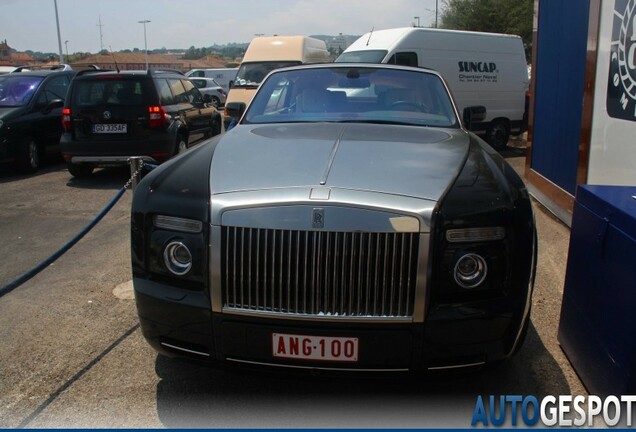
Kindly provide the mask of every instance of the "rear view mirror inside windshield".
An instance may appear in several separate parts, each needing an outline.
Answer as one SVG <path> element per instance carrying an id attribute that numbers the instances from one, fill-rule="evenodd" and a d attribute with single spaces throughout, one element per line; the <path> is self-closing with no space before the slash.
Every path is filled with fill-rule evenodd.
<path id="1" fill-rule="evenodd" d="M 338 86 L 342 88 L 366 88 L 370 87 L 370 81 L 365 78 L 351 78 L 347 77 L 342 79 L 338 81 Z"/>

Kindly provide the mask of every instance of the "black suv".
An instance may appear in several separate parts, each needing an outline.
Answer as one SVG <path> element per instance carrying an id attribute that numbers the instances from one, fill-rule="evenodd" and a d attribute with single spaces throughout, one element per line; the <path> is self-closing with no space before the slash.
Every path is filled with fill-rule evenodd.
<path id="1" fill-rule="evenodd" d="M 79 72 L 72 82 L 63 111 L 62 122 L 65 131 L 60 141 L 62 154 L 66 160 L 69 172 L 76 177 L 90 176 L 96 166 L 109 166 L 125 164 L 130 156 L 141 156 L 147 161 L 160 163 L 185 150 L 201 137 L 206 138 L 221 133 L 221 115 L 211 104 L 210 95 L 202 96 L 198 89 L 180 72 L 156 70 L 142 71 L 101 71 L 89 70 Z"/>
<path id="2" fill-rule="evenodd" d="M 61 119 L 65 96 L 75 72 L 68 70 L 38 70 L 40 71 L 17 72 L 0 75 L 0 162 L 14 162 L 21 171 L 34 172 L 39 169 L 46 153 L 53 151 L 59 152 L 59 144 L 62 133 Z"/>

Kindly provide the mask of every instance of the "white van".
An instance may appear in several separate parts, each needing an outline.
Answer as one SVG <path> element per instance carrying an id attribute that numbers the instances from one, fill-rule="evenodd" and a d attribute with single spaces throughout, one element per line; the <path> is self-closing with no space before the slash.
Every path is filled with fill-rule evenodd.
<path id="1" fill-rule="evenodd" d="M 188 77 L 198 77 L 213 78 L 223 89 L 227 93 L 232 86 L 239 68 L 218 68 L 216 69 L 193 69 L 187 72 L 186 75 Z"/>
<path id="2" fill-rule="evenodd" d="M 246 51 L 232 87 L 228 94 L 226 101 L 226 108 L 229 103 L 239 102 L 249 104 L 261 82 L 267 74 L 273 70 L 289 66 L 307 63 L 324 63 L 330 61 L 328 50 L 324 41 L 306 36 L 274 36 L 272 37 L 256 37 L 252 39 Z M 226 128 L 231 120 L 227 115 L 226 110 L 224 120 Z"/>
<path id="3" fill-rule="evenodd" d="M 409 27 L 375 31 L 365 34 L 353 43 L 337 58 L 335 62 L 353 62 L 386 63 L 429 68 L 440 72 L 447 82 L 462 113 L 466 107 L 481 106 L 487 108 L 485 121 L 469 125 L 471 130 L 483 136 L 496 149 L 504 148 L 511 133 L 519 134 L 527 129 L 526 96 L 529 84 L 526 59 L 522 40 L 519 36 L 487 33 Z"/>

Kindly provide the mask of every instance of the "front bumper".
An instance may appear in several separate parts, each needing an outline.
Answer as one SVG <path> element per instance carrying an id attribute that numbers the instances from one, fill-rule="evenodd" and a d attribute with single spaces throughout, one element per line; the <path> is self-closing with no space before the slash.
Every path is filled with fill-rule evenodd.
<path id="1" fill-rule="evenodd" d="M 507 357 L 511 352 L 522 325 L 523 317 L 521 313 L 513 313 L 510 299 L 503 298 L 462 305 L 440 305 L 429 310 L 423 323 L 370 323 L 360 322 L 308 321 L 241 316 L 211 312 L 209 295 L 201 292 L 177 288 L 142 278 L 134 278 L 136 300 L 143 334 L 153 348 L 164 355 L 233 364 L 237 363 L 295 369 L 301 368 L 343 371 L 420 371 L 471 367 Z M 347 363 L 273 358 L 272 333 L 332 337 L 354 337 L 359 339 L 359 360 L 355 363 Z"/>

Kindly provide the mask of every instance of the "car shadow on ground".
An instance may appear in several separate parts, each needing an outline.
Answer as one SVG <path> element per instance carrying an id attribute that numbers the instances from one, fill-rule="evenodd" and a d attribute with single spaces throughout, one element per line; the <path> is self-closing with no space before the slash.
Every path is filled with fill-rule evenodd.
<path id="1" fill-rule="evenodd" d="M 60 172 L 67 169 L 62 160 L 56 158 L 56 159 L 49 161 L 47 160 L 43 165 L 40 170 L 34 173 L 24 173 L 17 169 L 13 164 L 7 163 L 0 163 L 0 183 L 7 183 L 19 181 L 26 179 L 44 175 L 54 172 Z"/>
<path id="2" fill-rule="evenodd" d="M 430 376 L 403 374 L 398 375 L 339 377 L 324 375 L 275 373 L 270 370 L 258 371 L 216 368 L 158 356 L 155 367 L 160 380 L 157 387 L 157 407 L 159 419 L 168 428 L 231 427 L 425 427 L 450 425 L 454 427 L 469 427 L 477 396 L 517 394 L 540 397 L 550 394 L 570 394 L 570 388 L 563 372 L 556 361 L 544 346 L 533 325 L 529 326 L 526 342 L 514 358 L 477 370 Z"/>
<path id="3" fill-rule="evenodd" d="M 90 176 L 83 178 L 79 178 L 73 177 L 69 172 L 69 179 L 67 183 L 67 186 L 75 188 L 105 190 L 112 189 L 114 190 L 122 188 L 128 181 L 130 177 L 130 168 L 126 166 L 119 167 L 96 169 Z"/>

